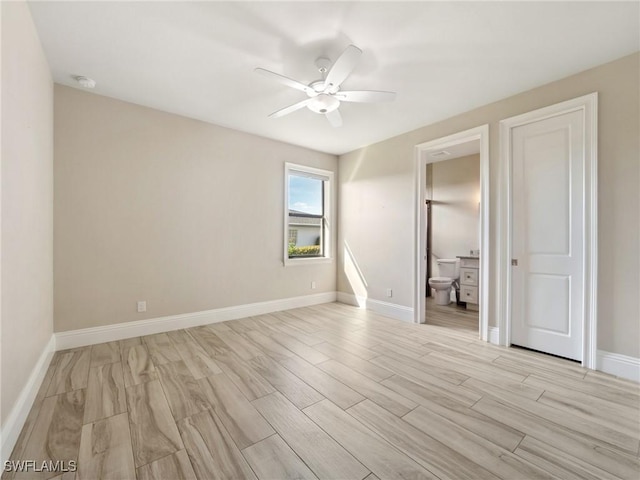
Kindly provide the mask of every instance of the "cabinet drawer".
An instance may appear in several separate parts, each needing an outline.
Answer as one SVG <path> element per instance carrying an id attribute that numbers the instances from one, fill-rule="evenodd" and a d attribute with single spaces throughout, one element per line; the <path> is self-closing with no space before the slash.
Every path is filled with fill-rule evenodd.
<path id="1" fill-rule="evenodd" d="M 464 302 L 476 304 L 478 303 L 478 288 L 469 286 L 462 285 L 460 289 L 460 300 Z"/>
<path id="2" fill-rule="evenodd" d="M 461 258 L 460 261 L 460 267 L 480 268 L 479 267 L 479 259 L 477 258 Z"/>
<path id="3" fill-rule="evenodd" d="M 460 281 L 461 285 L 465 285 L 476 286 L 478 285 L 478 269 L 468 268 L 460 268 Z"/>

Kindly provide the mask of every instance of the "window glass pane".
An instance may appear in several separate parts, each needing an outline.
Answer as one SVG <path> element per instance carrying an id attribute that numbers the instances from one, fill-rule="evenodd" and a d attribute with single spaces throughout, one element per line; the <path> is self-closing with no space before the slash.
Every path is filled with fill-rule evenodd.
<path id="1" fill-rule="evenodd" d="M 322 193 L 323 185 L 323 181 L 319 179 L 305 177 L 293 174 L 289 174 L 289 210 L 307 214 L 322 215 L 323 203 Z"/>
<path id="2" fill-rule="evenodd" d="M 322 179 L 290 174 L 289 179 L 289 196 L 288 200 L 289 216 L 289 234 L 288 253 L 290 258 L 299 257 L 323 256 L 324 206 L 324 183 Z"/>

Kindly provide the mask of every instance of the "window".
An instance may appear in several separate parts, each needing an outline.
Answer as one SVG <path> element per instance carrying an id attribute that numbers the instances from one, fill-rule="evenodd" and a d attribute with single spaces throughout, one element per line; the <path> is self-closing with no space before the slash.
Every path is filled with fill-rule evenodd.
<path id="1" fill-rule="evenodd" d="M 330 252 L 332 233 L 330 220 L 331 212 L 330 190 L 333 177 L 333 172 L 287 163 L 285 167 L 285 232 L 284 265 L 324 261 L 331 258 Z"/>

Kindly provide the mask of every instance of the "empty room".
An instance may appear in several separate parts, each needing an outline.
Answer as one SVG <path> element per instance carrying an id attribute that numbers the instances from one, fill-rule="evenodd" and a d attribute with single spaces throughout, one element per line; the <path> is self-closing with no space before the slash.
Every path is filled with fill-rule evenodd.
<path id="1" fill-rule="evenodd" d="M 220 1 L 0 1 L 0 445 L 3 479 L 180 479 L 639 479 L 640 475 L 640 2 Z"/>

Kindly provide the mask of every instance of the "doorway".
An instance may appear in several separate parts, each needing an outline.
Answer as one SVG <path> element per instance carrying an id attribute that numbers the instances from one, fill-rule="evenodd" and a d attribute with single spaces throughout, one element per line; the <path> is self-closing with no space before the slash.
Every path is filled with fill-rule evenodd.
<path id="1" fill-rule="evenodd" d="M 425 207 L 427 198 L 427 166 L 444 159 L 432 154 L 445 151 L 449 153 L 448 159 L 463 155 L 466 148 L 468 153 L 478 153 L 480 157 L 479 241 L 478 308 L 478 336 L 485 341 L 489 339 L 488 318 L 488 294 L 487 289 L 489 274 L 489 250 L 488 246 L 489 224 L 489 149 L 488 124 L 428 142 L 416 145 L 416 222 L 415 281 L 414 322 L 425 323 L 426 294 L 428 270 L 427 265 L 428 256 L 432 251 L 427 252 L 427 219 Z"/>

